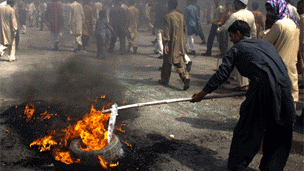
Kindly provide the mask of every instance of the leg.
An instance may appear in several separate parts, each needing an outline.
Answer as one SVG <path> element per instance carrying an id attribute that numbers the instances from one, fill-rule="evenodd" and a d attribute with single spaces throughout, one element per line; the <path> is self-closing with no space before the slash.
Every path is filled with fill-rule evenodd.
<path id="1" fill-rule="evenodd" d="M 120 45 L 120 54 L 124 54 L 125 52 L 125 48 L 126 50 L 125 45 L 125 43 L 126 35 L 122 29 L 121 30 L 119 33 Z"/>
<path id="2" fill-rule="evenodd" d="M 59 44 L 61 37 L 59 33 L 55 33 L 54 44 L 55 50 L 58 50 L 59 48 L 58 44 Z"/>
<path id="3" fill-rule="evenodd" d="M 168 58 L 169 57 L 164 56 L 163 60 L 163 64 L 161 70 L 161 80 L 164 84 L 168 84 L 170 79 L 171 73 L 172 64 L 169 63 Z"/>
<path id="4" fill-rule="evenodd" d="M 15 48 L 16 39 L 14 38 L 13 38 L 12 43 L 9 47 L 9 61 L 11 62 L 16 60 L 15 54 L 15 50 L 16 46 Z"/>
<path id="5" fill-rule="evenodd" d="M 101 48 L 102 44 L 102 38 L 100 36 L 96 36 L 96 41 L 97 41 L 96 45 L 97 49 L 97 57 L 99 58 L 101 56 L 102 50 Z"/>
<path id="6" fill-rule="evenodd" d="M 263 145 L 263 157 L 261 160 L 260 167 L 261 171 L 283 171 L 287 161 L 291 148 L 292 143 L 293 125 L 280 125 L 275 122 L 277 121 L 272 120 L 267 123 L 266 130 L 266 132 Z"/>
<path id="7" fill-rule="evenodd" d="M 194 42 L 193 36 L 191 35 L 187 35 L 187 39 L 186 43 L 188 47 L 188 50 L 186 50 L 190 53 L 188 54 L 195 55 Z"/>
<path id="8" fill-rule="evenodd" d="M 110 42 L 110 46 L 108 51 L 110 52 L 108 53 L 112 53 L 114 51 L 115 47 L 116 39 L 117 41 L 117 36 L 115 35 L 114 34 L 111 38 Z"/>
<path id="9" fill-rule="evenodd" d="M 55 33 L 51 31 L 50 35 L 51 33 L 51 49 L 54 50 L 55 48 Z"/>
<path id="10" fill-rule="evenodd" d="M 162 56 L 163 55 L 163 51 L 162 36 L 162 30 L 161 29 L 157 29 L 156 38 L 157 39 L 156 46 L 154 52 L 160 54 Z"/>
<path id="11" fill-rule="evenodd" d="M 177 72 L 184 83 L 184 88 L 182 89 L 186 90 L 190 87 L 190 83 L 189 74 L 187 70 L 185 68 L 184 63 L 180 63 L 178 64 L 174 64 L 174 66 Z"/>
<path id="12" fill-rule="evenodd" d="M 261 143 L 264 137 L 266 125 L 266 120 L 267 114 L 273 112 L 269 108 L 269 104 L 273 99 L 270 95 L 270 90 L 269 85 L 265 84 L 258 87 L 255 90 L 247 92 L 246 99 L 242 104 L 240 110 L 240 118 L 234 130 L 230 151 L 227 166 L 228 170 L 234 171 L 238 171 L 245 170 L 254 157 L 260 149 Z"/>
<path id="13" fill-rule="evenodd" d="M 198 31 L 199 36 L 201 39 L 203 44 L 204 42 L 205 44 L 206 39 L 205 41 L 205 37 L 202 29 L 201 26 Z"/>
<path id="14" fill-rule="evenodd" d="M 206 55 L 210 56 L 212 51 L 213 42 L 216 35 L 217 34 L 216 31 L 218 27 L 217 25 L 213 24 L 212 24 L 208 38 L 207 47 L 207 51 L 205 55 Z"/>

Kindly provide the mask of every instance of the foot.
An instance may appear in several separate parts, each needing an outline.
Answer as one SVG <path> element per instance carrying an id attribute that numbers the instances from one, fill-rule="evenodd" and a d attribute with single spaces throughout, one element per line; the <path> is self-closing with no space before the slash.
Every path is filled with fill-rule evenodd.
<path id="1" fill-rule="evenodd" d="M 134 47 L 133 49 L 133 53 L 136 54 L 137 52 L 138 47 Z"/>
<path id="2" fill-rule="evenodd" d="M 187 54 L 191 55 L 195 55 L 196 53 L 196 51 L 191 51 Z"/>
<path id="3" fill-rule="evenodd" d="M 247 91 L 249 88 L 249 86 L 244 86 L 242 87 L 238 87 L 231 89 L 234 91 Z"/>
<path id="4" fill-rule="evenodd" d="M 163 59 L 163 55 L 161 55 L 157 58 L 159 59 Z"/>
<path id="5" fill-rule="evenodd" d="M 186 65 L 186 69 L 189 73 L 190 72 L 192 64 L 192 61 L 189 61 Z"/>
<path id="6" fill-rule="evenodd" d="M 184 85 L 183 90 L 187 90 L 190 86 L 190 79 L 188 78 L 184 80 Z"/>
<path id="7" fill-rule="evenodd" d="M 211 56 L 211 53 L 207 52 L 206 53 L 202 53 L 201 56 Z"/>
<path id="8" fill-rule="evenodd" d="M 168 85 L 168 83 L 163 80 L 158 80 L 158 83 L 162 85 Z"/>

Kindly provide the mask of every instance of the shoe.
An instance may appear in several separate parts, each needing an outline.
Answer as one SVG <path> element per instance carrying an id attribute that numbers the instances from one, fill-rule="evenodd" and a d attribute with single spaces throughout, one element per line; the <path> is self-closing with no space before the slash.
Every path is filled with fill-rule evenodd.
<path id="1" fill-rule="evenodd" d="M 161 54 L 158 50 L 154 50 L 154 54 Z"/>
<path id="2" fill-rule="evenodd" d="M 232 89 L 232 91 L 239 91 L 244 92 L 245 91 L 246 92 L 249 88 L 249 86 L 245 86 L 241 87 L 237 87 Z"/>
<path id="3" fill-rule="evenodd" d="M 163 59 L 163 55 L 161 55 L 157 58 L 159 59 Z"/>
<path id="4" fill-rule="evenodd" d="M 186 69 L 189 73 L 190 72 L 192 65 L 192 61 L 189 61 L 186 65 Z"/>
<path id="5" fill-rule="evenodd" d="M 168 83 L 162 80 L 158 80 L 158 83 L 162 85 L 168 85 Z"/>
<path id="6" fill-rule="evenodd" d="M 138 47 L 134 47 L 133 49 L 133 53 L 136 54 L 138 49 Z"/>
<path id="7" fill-rule="evenodd" d="M 9 59 L 9 63 L 10 62 L 16 61 L 16 59 Z"/>
<path id="8" fill-rule="evenodd" d="M 184 80 L 184 85 L 183 90 L 187 90 L 190 86 L 190 79 L 189 78 Z"/>
<path id="9" fill-rule="evenodd" d="M 187 54 L 191 55 L 195 55 L 196 53 L 196 51 L 191 51 Z"/>
<path id="10" fill-rule="evenodd" d="M 207 53 L 202 53 L 201 56 L 211 56 L 211 53 L 205 52 Z"/>
<path id="11" fill-rule="evenodd" d="M 150 42 L 154 45 L 157 43 L 157 40 L 155 40 Z"/>

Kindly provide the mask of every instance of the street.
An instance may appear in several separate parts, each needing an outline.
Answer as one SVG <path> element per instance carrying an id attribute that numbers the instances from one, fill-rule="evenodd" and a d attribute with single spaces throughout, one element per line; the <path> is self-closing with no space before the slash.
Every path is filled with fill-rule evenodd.
<path id="1" fill-rule="evenodd" d="M 157 82 L 160 78 L 160 68 L 162 64 L 162 59 L 158 59 L 158 55 L 153 53 L 154 47 L 151 42 L 155 37 L 149 32 L 140 31 L 137 36 L 138 54 L 131 54 L 119 55 L 119 41 L 117 41 L 114 54 L 107 54 L 104 59 L 96 58 L 96 49 L 95 40 L 91 38 L 88 50 L 76 53 L 72 52 L 73 48 L 71 37 L 64 34 L 58 51 L 51 51 L 50 44 L 50 31 L 41 31 L 37 28 L 29 28 L 26 34 L 20 35 L 20 44 L 16 54 L 16 62 L 8 62 L 7 54 L 0 58 L 0 114 L 14 106 L 33 100 L 42 100 L 51 103 L 61 103 L 70 108 L 66 114 L 75 121 L 79 120 L 90 107 L 90 101 L 103 95 L 112 102 L 122 105 L 170 99 L 188 98 L 201 90 L 217 68 L 218 59 L 216 55 L 219 52 L 215 41 L 213 49 L 213 56 L 209 57 L 200 55 L 190 56 L 193 62 L 190 74 L 191 83 L 188 91 L 183 91 L 183 83 L 173 68 L 170 81 L 168 86 L 162 86 Z M 199 103 L 185 102 L 135 108 L 119 111 L 117 124 L 124 123 L 125 133 L 116 132 L 120 139 L 134 146 L 127 154 L 128 160 L 123 159 L 117 167 L 111 170 L 176 170 L 180 171 L 195 170 L 213 171 L 226 170 L 226 166 L 234 127 L 238 121 L 240 104 L 244 101 L 244 97 L 233 97 L 229 98 L 205 100 Z M 39 161 L 39 152 L 35 147 L 31 148 L 18 137 L 26 135 L 19 135 L 17 130 L 23 127 L 11 127 L 19 123 L 12 124 L 7 122 L 8 116 L 0 116 L 0 171 L 19 171 L 48 170 L 41 166 L 51 161 Z M 299 171 L 304 169 L 303 138 L 303 128 L 295 125 L 292 150 L 285 168 L 286 171 Z M 249 170 L 257 170 L 262 156 L 262 149 L 249 166 Z M 231 83 L 218 89 L 214 94 L 233 93 L 231 89 L 235 83 Z M 197 53 L 203 53 L 206 49 L 206 44 L 199 44 L 200 40 L 196 36 L 195 46 Z M 297 113 L 299 116 L 304 104 L 303 89 L 300 89 L 300 101 L 297 106 Z M 85 169 L 78 166 L 57 166 L 57 170 L 64 170 L 59 167 L 68 168 L 72 170 Z"/>

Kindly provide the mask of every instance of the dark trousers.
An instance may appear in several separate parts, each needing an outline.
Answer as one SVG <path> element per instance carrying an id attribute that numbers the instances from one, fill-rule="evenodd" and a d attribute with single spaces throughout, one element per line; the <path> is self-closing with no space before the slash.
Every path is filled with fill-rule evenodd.
<path id="1" fill-rule="evenodd" d="M 246 99 L 242 104 L 240 110 L 240 118 L 234 130 L 227 166 L 228 170 L 233 171 L 245 171 L 248 165 L 259 151 L 263 141 L 263 157 L 260 164 L 260 169 L 263 171 L 283 171 L 289 155 L 292 141 L 293 125 L 291 124 L 281 125 L 276 122 L 272 114 L 273 112 L 271 104 L 274 99 L 271 96 L 271 90 L 269 85 L 260 85 L 254 88 L 253 92 L 251 86 L 246 95 Z M 287 111 L 282 104 L 282 112 Z"/>
<path id="2" fill-rule="evenodd" d="M 198 34 L 202 41 L 206 40 L 205 39 L 205 38 L 202 28 L 201 27 L 197 30 L 198 32 Z"/>
<path id="3" fill-rule="evenodd" d="M 208 38 L 207 45 L 207 53 L 210 53 L 211 55 L 213 43 L 214 41 L 216 35 L 217 37 L 217 33 L 216 31 L 218 27 L 217 25 L 213 24 L 212 24 Z"/>
<path id="4" fill-rule="evenodd" d="M 82 44 L 83 48 L 87 48 L 89 40 L 89 36 L 83 35 L 82 36 Z"/>
<path id="5" fill-rule="evenodd" d="M 104 58 L 106 53 L 106 44 L 104 42 L 106 41 L 102 40 L 101 36 L 96 35 L 98 36 L 96 36 L 97 44 L 97 57 L 102 58 Z"/>
<path id="6" fill-rule="evenodd" d="M 126 39 L 126 36 L 125 31 L 121 28 L 116 28 L 115 31 L 116 35 L 112 36 L 111 39 L 109 50 L 109 52 L 113 52 L 115 47 L 115 42 L 116 44 L 117 37 L 119 37 L 120 43 L 120 53 L 124 53 L 126 48 L 125 46 L 126 42 L 125 43 Z"/>
<path id="7" fill-rule="evenodd" d="M 218 34 L 219 38 L 219 46 L 222 57 L 224 54 L 228 49 L 228 32 L 224 32 L 226 31 L 222 32 Z"/>

